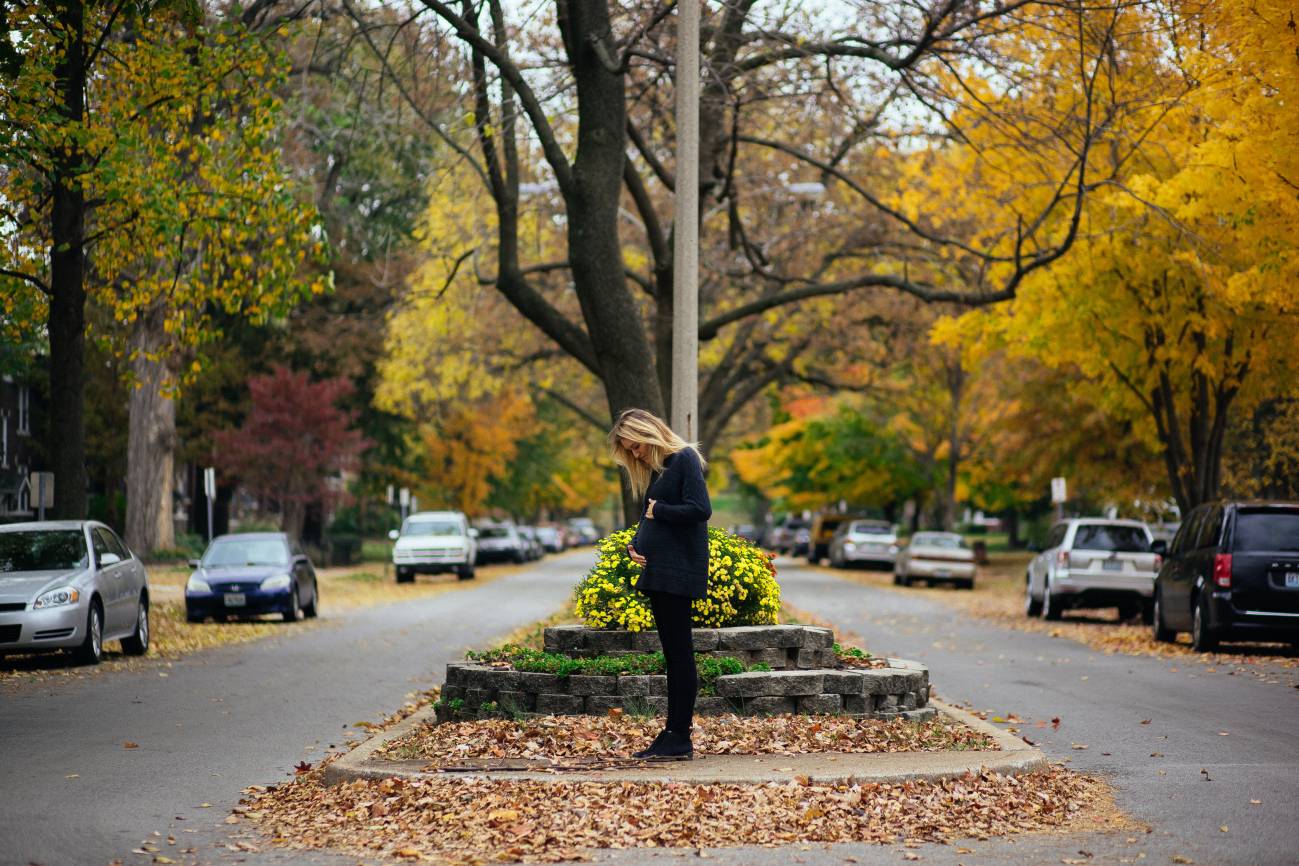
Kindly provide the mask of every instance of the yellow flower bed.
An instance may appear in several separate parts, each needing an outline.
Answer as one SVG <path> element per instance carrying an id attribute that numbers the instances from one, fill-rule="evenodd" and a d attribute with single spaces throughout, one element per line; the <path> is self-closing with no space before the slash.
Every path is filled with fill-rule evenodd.
<path id="1" fill-rule="evenodd" d="M 775 624 L 780 606 L 780 591 L 771 557 L 746 539 L 710 526 L 709 531 L 709 572 L 707 597 L 693 601 L 693 622 L 696 627 L 715 627 Z M 575 607 L 577 615 L 590 627 L 640 631 L 653 629 L 655 625 L 647 597 L 633 587 L 642 568 L 631 560 L 625 549 L 637 530 L 634 526 L 603 538 L 598 545 L 599 558 L 592 569 L 575 588 Z"/>

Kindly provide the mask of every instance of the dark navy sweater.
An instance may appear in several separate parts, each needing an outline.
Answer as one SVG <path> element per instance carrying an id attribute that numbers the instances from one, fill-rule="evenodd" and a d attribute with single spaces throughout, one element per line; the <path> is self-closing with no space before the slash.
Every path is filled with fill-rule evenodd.
<path id="1" fill-rule="evenodd" d="M 691 447 L 666 457 L 662 472 L 654 476 L 642 501 L 640 522 L 631 546 L 647 560 L 636 586 L 643 592 L 657 591 L 703 599 L 707 593 L 709 554 L 707 526 L 712 510 L 699 456 Z M 655 500 L 653 518 L 644 517 L 650 499 Z"/>

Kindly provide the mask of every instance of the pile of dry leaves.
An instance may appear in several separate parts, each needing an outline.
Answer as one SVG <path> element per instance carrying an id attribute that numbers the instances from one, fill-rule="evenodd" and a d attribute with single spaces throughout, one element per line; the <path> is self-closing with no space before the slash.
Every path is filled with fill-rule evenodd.
<path id="1" fill-rule="evenodd" d="M 277 788 L 254 790 L 237 811 L 273 836 L 275 844 L 296 848 L 328 848 L 414 860 L 431 859 L 446 862 L 547 862 L 584 858 L 583 851 L 602 848 L 771 846 L 799 842 L 856 842 L 947 841 L 959 838 L 985 838 L 1061 826 L 1075 816 L 1108 805 L 1107 789 L 1101 782 L 1055 766 L 1047 771 L 1016 777 L 987 773 L 956 780 L 885 785 L 812 785 L 793 782 L 758 785 L 703 785 L 647 783 L 505 782 L 466 778 L 360 781 L 324 788 L 315 770 Z"/>
<path id="2" fill-rule="evenodd" d="M 923 723 L 828 716 L 787 715 L 766 717 L 697 716 L 691 738 L 700 754 L 796 754 L 822 752 L 876 753 L 881 752 L 959 750 L 997 750 L 996 741 L 973 729 L 941 716 Z M 521 721 L 489 720 L 419 726 L 407 735 L 386 744 L 374 756 L 396 760 L 427 760 L 437 763 L 468 758 L 600 757 L 622 759 L 643 748 L 657 734 L 662 724 L 661 719 L 615 715 L 595 716 L 543 717 Z"/>

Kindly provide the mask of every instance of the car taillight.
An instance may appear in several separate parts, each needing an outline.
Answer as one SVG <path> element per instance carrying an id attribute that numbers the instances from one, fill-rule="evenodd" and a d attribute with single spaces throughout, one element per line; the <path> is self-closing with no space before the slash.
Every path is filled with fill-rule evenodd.
<path id="1" fill-rule="evenodd" d="M 1152 569 L 1157 574 L 1160 570 L 1162 565 L 1163 558 L 1160 554 L 1155 554 Z"/>
<path id="2" fill-rule="evenodd" d="M 1231 588 L 1232 584 L 1232 555 L 1219 553 L 1215 555 L 1214 559 L 1213 578 L 1215 584 L 1221 588 Z"/>
<path id="3" fill-rule="evenodd" d="M 1060 550 L 1057 554 L 1057 564 L 1061 567 L 1068 568 L 1070 564 L 1070 555 L 1068 550 Z"/>

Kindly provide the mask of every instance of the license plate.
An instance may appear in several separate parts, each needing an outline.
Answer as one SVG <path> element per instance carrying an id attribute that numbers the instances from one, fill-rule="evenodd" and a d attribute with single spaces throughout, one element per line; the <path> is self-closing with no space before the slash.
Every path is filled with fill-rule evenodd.
<path id="1" fill-rule="evenodd" d="M 1115 572 L 1123 570 L 1123 565 L 1121 561 L 1115 560 L 1107 560 L 1103 562 L 1103 569 L 1106 571 L 1113 571 Z"/>
<path id="2" fill-rule="evenodd" d="M 1299 572 L 1287 572 L 1284 576 L 1284 585 L 1288 588 L 1299 588 Z"/>
<path id="3" fill-rule="evenodd" d="M 242 607 L 246 605 L 246 598 L 244 593 L 226 593 L 224 596 L 224 605 L 227 607 Z"/>
<path id="4" fill-rule="evenodd" d="M 935 570 L 935 577 L 945 578 L 950 577 L 952 573 L 950 569 L 942 568 Z"/>

